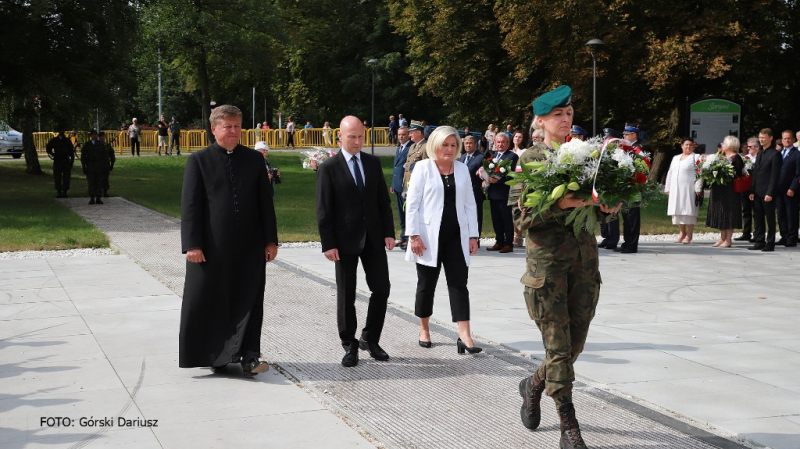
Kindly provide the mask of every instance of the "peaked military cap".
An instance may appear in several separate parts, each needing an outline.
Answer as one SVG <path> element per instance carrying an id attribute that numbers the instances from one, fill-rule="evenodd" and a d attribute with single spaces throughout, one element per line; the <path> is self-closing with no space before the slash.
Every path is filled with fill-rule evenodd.
<path id="1" fill-rule="evenodd" d="M 417 130 L 425 132 L 424 131 L 425 127 L 423 123 L 424 122 L 419 121 L 411 120 L 409 127 L 408 126 L 409 130 Z"/>
<path id="2" fill-rule="evenodd" d="M 562 85 L 542 95 L 533 102 L 533 111 L 535 115 L 542 116 L 547 114 L 557 107 L 566 107 L 571 105 L 572 89 L 566 85 Z"/>
<path id="3" fill-rule="evenodd" d="M 585 136 L 587 135 L 587 132 L 581 127 L 577 125 L 573 125 L 571 130 L 570 133 L 573 134 L 579 134 Z"/>
<path id="4" fill-rule="evenodd" d="M 627 123 L 624 129 L 624 132 L 633 132 L 638 134 L 639 132 L 639 130 L 637 126 L 633 124 Z"/>

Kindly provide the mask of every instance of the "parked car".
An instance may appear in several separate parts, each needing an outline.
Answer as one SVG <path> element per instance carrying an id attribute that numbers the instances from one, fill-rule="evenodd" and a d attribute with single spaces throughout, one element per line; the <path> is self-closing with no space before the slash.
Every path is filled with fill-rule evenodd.
<path id="1" fill-rule="evenodd" d="M 19 158 L 23 155 L 22 134 L 4 123 L 0 123 L 0 155 L 12 155 L 13 158 Z"/>

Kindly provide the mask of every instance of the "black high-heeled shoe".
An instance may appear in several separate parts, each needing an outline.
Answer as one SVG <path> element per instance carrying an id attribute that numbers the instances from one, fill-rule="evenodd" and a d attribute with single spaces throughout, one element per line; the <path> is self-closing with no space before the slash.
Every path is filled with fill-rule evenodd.
<path id="1" fill-rule="evenodd" d="M 468 347 L 459 337 L 457 341 L 457 345 L 458 353 L 464 355 L 465 351 L 470 353 L 471 354 L 476 354 L 481 352 L 483 348 L 475 346 L 473 347 Z"/>
<path id="2" fill-rule="evenodd" d="M 420 347 L 427 348 L 431 348 L 432 346 L 432 342 L 430 341 L 425 341 L 419 340 L 418 342 Z"/>

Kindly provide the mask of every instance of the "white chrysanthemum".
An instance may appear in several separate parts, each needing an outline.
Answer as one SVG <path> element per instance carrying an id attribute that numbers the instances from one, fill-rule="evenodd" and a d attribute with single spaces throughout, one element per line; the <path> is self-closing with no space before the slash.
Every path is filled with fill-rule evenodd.
<path id="1" fill-rule="evenodd" d="M 715 164 L 718 160 L 718 158 L 716 154 L 710 154 L 703 158 L 703 163 L 702 165 L 704 169 L 710 169 L 713 164 Z"/>
<path id="2" fill-rule="evenodd" d="M 630 154 L 629 154 L 620 148 L 615 148 L 611 156 L 612 159 L 617 162 L 620 167 L 633 167 L 633 160 Z"/>
<path id="3" fill-rule="evenodd" d="M 589 143 L 576 139 L 574 139 L 562 145 L 561 145 L 557 153 L 557 163 L 564 164 L 582 164 L 587 160 L 594 149 Z"/>

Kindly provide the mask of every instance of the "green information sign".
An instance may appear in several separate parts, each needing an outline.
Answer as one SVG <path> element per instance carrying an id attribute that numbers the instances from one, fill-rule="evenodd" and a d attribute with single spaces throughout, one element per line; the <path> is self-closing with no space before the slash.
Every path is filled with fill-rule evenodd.
<path id="1" fill-rule="evenodd" d="M 706 99 L 693 103 L 690 107 L 690 137 L 694 138 L 698 145 L 699 153 L 714 153 L 717 149 L 717 145 L 728 135 L 740 137 L 740 126 L 741 106 L 731 101 L 722 99 Z"/>

